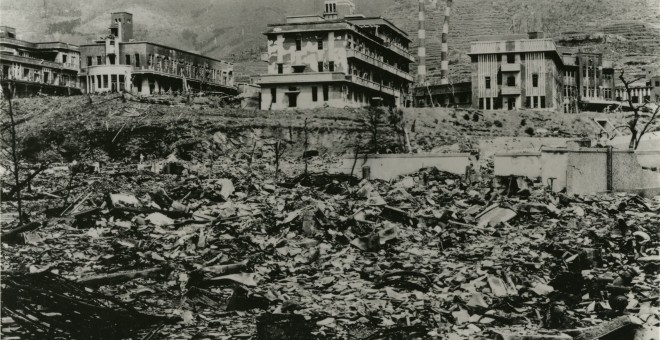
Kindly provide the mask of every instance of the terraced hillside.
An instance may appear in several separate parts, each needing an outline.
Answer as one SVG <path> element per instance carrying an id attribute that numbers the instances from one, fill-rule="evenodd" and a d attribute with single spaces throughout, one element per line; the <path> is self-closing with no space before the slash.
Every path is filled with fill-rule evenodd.
<path id="1" fill-rule="evenodd" d="M 560 47 L 564 47 L 568 50 L 579 50 L 603 53 L 631 73 L 639 73 L 642 67 L 650 65 L 660 65 L 660 0 L 654 0 L 586 0 L 582 1 L 566 0 L 456 0 L 454 2 L 449 34 L 450 72 L 450 81 L 458 82 L 469 80 L 469 60 L 467 54 L 471 42 L 480 36 L 515 33 L 523 33 L 529 31 L 544 31 L 550 36 L 556 38 Z M 445 4 L 443 0 L 434 1 L 428 0 L 427 5 L 427 59 L 430 83 L 439 82 L 440 66 L 440 37 Z M 414 49 L 417 49 L 417 16 L 410 13 L 417 13 L 417 0 L 404 0 L 387 9 L 383 15 L 402 27 L 415 39 Z"/>

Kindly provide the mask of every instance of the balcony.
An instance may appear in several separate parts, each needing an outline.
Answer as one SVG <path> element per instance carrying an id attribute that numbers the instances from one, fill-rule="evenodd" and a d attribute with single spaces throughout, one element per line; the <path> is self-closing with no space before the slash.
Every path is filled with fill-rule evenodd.
<path id="1" fill-rule="evenodd" d="M 309 72 L 305 73 L 274 74 L 261 75 L 257 83 L 261 85 L 274 84 L 299 83 L 307 83 L 330 82 L 346 81 L 345 74 L 341 72 Z"/>
<path id="2" fill-rule="evenodd" d="M 199 74 L 194 76 L 187 73 L 184 69 L 180 69 L 172 67 L 169 67 L 154 65 L 150 66 L 134 67 L 132 73 L 137 74 L 155 74 L 164 76 L 168 76 L 177 78 L 181 78 L 185 76 L 187 81 L 197 81 L 209 84 L 212 84 L 226 86 L 234 88 L 233 82 L 231 81 L 224 83 L 219 79 L 212 79 L 203 75 Z M 129 65 L 125 65 L 99 65 L 102 66 L 131 66 Z"/>
<path id="3" fill-rule="evenodd" d="M 519 95 L 521 94 L 521 90 L 520 87 L 516 86 L 502 86 L 501 89 L 501 95 Z"/>
<path id="4" fill-rule="evenodd" d="M 381 61 L 359 51 L 351 49 L 346 50 L 347 58 L 355 58 L 375 66 L 380 68 L 396 76 L 403 78 L 408 81 L 412 82 L 414 80 L 413 76 L 408 73 L 398 69 L 395 67 Z"/>
<path id="5" fill-rule="evenodd" d="M 502 64 L 501 67 L 501 71 L 504 72 L 519 72 L 521 71 L 521 67 L 520 64 L 515 63 L 513 64 Z"/>
<path id="6" fill-rule="evenodd" d="M 45 67 L 55 69 L 62 69 L 72 71 L 78 71 L 78 66 L 70 63 L 63 64 L 45 60 L 27 57 L 12 55 L 0 55 L 0 61 L 7 61 L 28 64 L 40 67 Z"/>
<path id="7" fill-rule="evenodd" d="M 395 90 L 395 89 L 388 86 L 359 77 L 350 75 L 346 75 L 345 79 L 355 84 L 370 88 L 370 89 L 394 96 L 398 95 L 399 91 Z"/>

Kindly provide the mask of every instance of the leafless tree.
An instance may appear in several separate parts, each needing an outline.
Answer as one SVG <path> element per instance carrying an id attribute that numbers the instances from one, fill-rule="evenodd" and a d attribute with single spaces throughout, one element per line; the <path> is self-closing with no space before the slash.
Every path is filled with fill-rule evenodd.
<path id="1" fill-rule="evenodd" d="M 631 137 L 629 145 L 629 148 L 635 150 L 637 149 L 642 138 L 651 126 L 655 122 L 659 112 L 660 112 L 660 105 L 656 105 L 655 109 L 645 123 L 639 121 L 642 117 L 642 111 L 652 103 L 646 99 L 642 105 L 636 105 L 632 100 L 632 95 L 631 84 L 644 78 L 643 76 L 639 76 L 631 80 L 627 80 L 625 76 L 625 71 L 621 70 L 619 77 L 623 84 L 627 95 L 627 100 L 629 108 L 633 111 L 633 117 L 628 121 L 627 126 L 631 133 Z M 643 124 L 640 130 L 639 123 Z"/>
<path id="2" fill-rule="evenodd" d="M 16 190 L 14 194 L 17 200 L 17 208 L 19 216 L 19 220 L 23 220 L 23 212 L 21 194 L 20 169 L 20 160 L 18 154 L 16 124 L 12 101 L 14 92 L 13 88 L 11 83 L 7 83 L 2 89 L 3 94 L 7 107 L 2 108 L 4 113 L 6 113 L 9 119 L 9 146 L 10 160 L 12 169 L 10 170 L 12 173 Z"/>

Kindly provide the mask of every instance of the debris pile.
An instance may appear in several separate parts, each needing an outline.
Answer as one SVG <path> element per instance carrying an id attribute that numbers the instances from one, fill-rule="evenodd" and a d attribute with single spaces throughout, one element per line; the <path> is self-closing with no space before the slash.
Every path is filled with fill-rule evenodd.
<path id="1" fill-rule="evenodd" d="M 571 196 L 532 186 L 516 191 L 498 185 L 486 176 L 479 182 L 429 168 L 391 182 L 360 180 L 348 176 L 317 173 L 275 178 L 267 161 L 238 157 L 199 173 L 160 174 L 138 171 L 115 174 L 79 174 L 71 181 L 68 173 L 49 172 L 32 183 L 36 193 L 27 204 L 34 212 L 31 228 L 11 232 L 12 223 L 3 224 L 2 269 L 13 273 L 2 278 L 2 332 L 23 338 L 47 328 L 53 334 L 78 337 L 91 329 L 121 331 L 115 337 L 303 339 L 593 339 L 620 334 L 653 334 L 659 324 L 660 201 L 627 194 Z M 12 212 L 12 202 L 3 202 L 3 212 Z"/>

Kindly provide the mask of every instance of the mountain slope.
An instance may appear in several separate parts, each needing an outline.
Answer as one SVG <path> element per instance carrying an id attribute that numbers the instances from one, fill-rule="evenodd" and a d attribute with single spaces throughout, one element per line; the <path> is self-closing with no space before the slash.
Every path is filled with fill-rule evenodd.
<path id="1" fill-rule="evenodd" d="M 154 41 L 211 56 L 245 63 L 245 67 L 237 65 L 237 74 L 252 74 L 265 71 L 265 66 L 258 63 L 259 53 L 267 47 L 263 33 L 268 23 L 282 22 L 287 15 L 321 13 L 323 0 L 116 0 L 112 1 L 96 0 L 0 0 L 0 24 L 16 27 L 20 38 L 37 41 L 58 40 L 81 44 L 104 34 L 112 11 L 128 11 L 134 14 L 136 39 Z M 558 39 L 558 44 L 572 50 L 578 49 L 600 52 L 636 73 L 647 64 L 660 64 L 660 0 L 455 0 L 450 26 L 450 77 L 452 81 L 465 81 L 469 72 L 468 44 L 478 36 L 537 30 L 545 31 Z M 417 12 L 418 0 L 355 0 L 358 12 L 368 15 L 382 15 L 401 27 L 416 41 L 417 33 Z M 427 0 L 427 44 L 430 81 L 437 81 L 439 75 L 440 35 L 444 10 L 444 0 Z M 586 33 L 578 36 L 570 32 Z M 417 51 L 415 42 L 412 50 Z"/>

